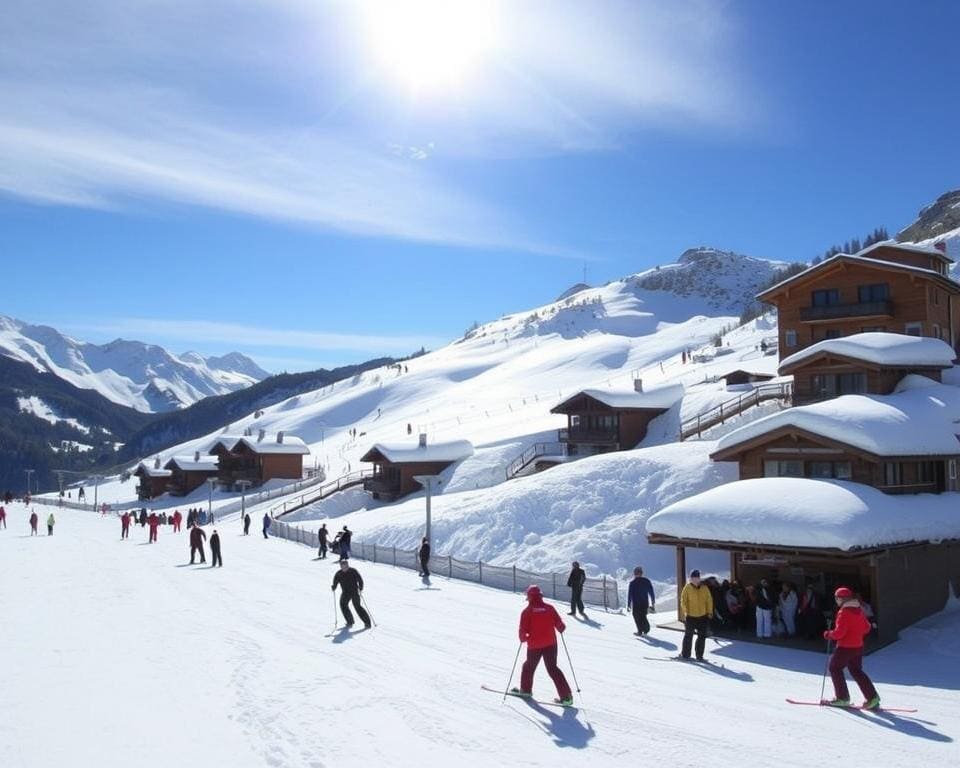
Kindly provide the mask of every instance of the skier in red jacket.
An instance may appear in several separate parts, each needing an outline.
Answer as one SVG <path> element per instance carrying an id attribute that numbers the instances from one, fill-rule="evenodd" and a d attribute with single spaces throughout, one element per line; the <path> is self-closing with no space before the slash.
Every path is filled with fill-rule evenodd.
<path id="1" fill-rule="evenodd" d="M 4 507 L 0 504 L 0 527 L 6 529 L 6 512 Z"/>
<path id="2" fill-rule="evenodd" d="M 532 696 L 533 677 L 541 659 L 543 659 L 548 672 L 557 688 L 558 697 L 555 702 L 568 706 L 573 705 L 572 692 L 563 673 L 557 665 L 558 646 L 555 631 L 565 632 L 565 625 L 554 607 L 544 603 L 542 593 L 538 586 L 532 584 L 526 591 L 528 605 L 521 614 L 519 628 L 519 639 L 521 643 L 527 642 L 527 657 L 522 667 L 520 688 L 512 691 L 517 694 L 526 697 Z"/>
<path id="3" fill-rule="evenodd" d="M 149 537 L 148 541 L 152 543 L 157 541 L 158 531 L 160 520 L 158 515 L 154 512 L 149 515 L 147 522 L 149 526 Z"/>
<path id="4" fill-rule="evenodd" d="M 128 538 L 129 534 L 130 520 L 131 518 L 129 512 L 124 512 L 120 518 L 121 522 L 121 539 Z"/>
<path id="5" fill-rule="evenodd" d="M 31 536 L 37 535 L 38 517 L 35 511 L 32 511 L 29 520 L 31 528 Z"/>
<path id="6" fill-rule="evenodd" d="M 179 532 L 181 528 L 182 516 L 178 509 L 176 510 L 173 516 L 173 524 L 174 532 Z"/>
<path id="7" fill-rule="evenodd" d="M 880 705 L 880 698 L 871 680 L 862 669 L 862 660 L 864 640 L 872 628 L 852 590 L 846 587 L 839 587 L 834 594 L 839 609 L 834 629 L 825 631 L 824 638 L 835 641 L 836 648 L 830 659 L 829 668 L 835 691 L 835 699 L 824 703 L 833 706 L 850 707 L 849 693 L 844 674 L 844 668 L 849 670 L 865 698 L 863 709 L 878 709 Z"/>

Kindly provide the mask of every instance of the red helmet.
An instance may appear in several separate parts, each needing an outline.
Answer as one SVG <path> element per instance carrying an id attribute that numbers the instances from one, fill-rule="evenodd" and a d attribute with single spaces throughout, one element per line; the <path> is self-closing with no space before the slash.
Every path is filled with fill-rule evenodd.
<path id="1" fill-rule="evenodd" d="M 854 597 L 854 594 L 850 588 L 843 586 L 835 590 L 834 595 L 836 599 L 846 600 Z"/>
<path id="2" fill-rule="evenodd" d="M 526 591 L 526 596 L 528 600 L 538 598 L 542 598 L 542 592 L 539 586 L 535 585 L 530 585 Z"/>

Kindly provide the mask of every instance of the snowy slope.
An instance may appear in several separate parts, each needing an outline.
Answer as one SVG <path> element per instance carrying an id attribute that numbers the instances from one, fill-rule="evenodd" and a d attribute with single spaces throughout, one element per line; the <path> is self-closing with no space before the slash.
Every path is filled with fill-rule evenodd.
<path id="1" fill-rule="evenodd" d="M 354 767 L 488 768 L 494 766 L 619 768 L 652 762 L 667 766 L 808 768 L 812 765 L 955 766 L 960 725 L 955 708 L 960 681 L 960 611 L 956 604 L 905 632 L 901 641 L 867 658 L 865 665 L 886 704 L 919 707 L 917 715 L 842 712 L 787 705 L 784 697 L 819 698 L 825 655 L 767 645 L 710 640 L 707 655 L 722 666 L 702 667 L 657 660 L 678 652 L 679 633 L 656 628 L 647 640 L 635 639 L 630 617 L 591 610 L 591 623 L 572 622 L 564 636 L 579 684 L 578 709 L 543 707 L 482 692 L 479 685 L 506 686 L 517 647 L 516 624 L 523 602 L 517 595 L 435 577 L 429 588 L 409 572 L 361 562 L 365 597 L 378 627 L 366 632 L 333 632 L 332 563 L 313 561 L 313 552 L 289 542 L 241 536 L 238 528 L 222 528 L 224 568 L 189 567 L 185 534 L 161 532 L 159 542 L 148 546 L 139 526 L 121 543 L 118 521 L 85 513 L 59 514 L 54 537 L 25 538 L 27 509 L 18 504 L 11 511 L 10 530 L 0 530 L 0 559 L 6 565 L 0 640 L 5 665 L 0 704 L 0 764 L 7 768 L 223 766 L 291 768 Z M 533 686 L 539 698 L 555 693 L 541 666 Z M 561 667 L 574 682 L 561 649 Z"/>
<path id="2" fill-rule="evenodd" d="M 208 396 L 222 394 L 247 387 L 269 375 L 248 358 L 236 353 L 206 359 L 192 351 L 178 357 L 158 346 L 119 339 L 104 345 L 86 343 L 67 336 L 48 326 L 32 325 L 0 315 L 0 354 L 32 364 L 39 370 L 49 371 L 78 387 L 95 390 L 112 401 L 146 412 L 161 412 L 182 408 Z"/>
<path id="3" fill-rule="evenodd" d="M 953 190 L 945 193 L 932 203 L 924 207 L 919 213 L 916 220 L 897 234 L 896 239 L 901 242 L 907 242 L 926 245 L 942 242 L 946 244 L 947 254 L 956 262 L 960 262 L 960 190 Z M 950 271 L 954 279 L 960 279 L 960 266 L 955 262 Z"/>

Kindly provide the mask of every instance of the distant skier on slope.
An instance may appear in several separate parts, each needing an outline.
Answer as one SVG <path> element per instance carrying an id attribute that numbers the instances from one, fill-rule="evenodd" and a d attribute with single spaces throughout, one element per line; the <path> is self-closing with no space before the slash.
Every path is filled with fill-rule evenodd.
<path id="1" fill-rule="evenodd" d="M 244 535 L 249 535 L 249 531 L 251 523 L 251 518 L 249 513 L 245 513 L 243 520 L 243 531 Z"/>
<path id="2" fill-rule="evenodd" d="M 342 531 L 339 536 L 340 542 L 340 560 L 348 560 L 351 554 L 351 548 L 352 532 L 345 524 Z"/>
<path id="3" fill-rule="evenodd" d="M 571 570 L 567 581 L 567 585 L 571 590 L 571 599 L 569 615 L 575 616 L 578 610 L 582 617 L 586 618 L 582 596 L 586 580 L 586 575 L 584 570 L 580 566 L 579 561 L 573 561 Z"/>
<path id="4" fill-rule="evenodd" d="M 147 511 L 146 508 L 142 508 L 139 517 L 139 523 L 141 527 L 145 527 L 148 519 Z"/>
<path id="5" fill-rule="evenodd" d="M 340 607 L 348 628 L 355 624 L 349 606 L 351 602 L 359 617 L 368 630 L 371 626 L 371 619 L 361 603 L 361 595 L 364 586 L 362 578 L 358 571 L 350 566 L 348 560 L 340 560 L 339 565 L 339 570 L 334 576 L 331 588 L 334 592 L 339 584 L 341 588 Z"/>
<path id="6" fill-rule="evenodd" d="M 47 520 L 48 536 L 52 536 L 55 523 L 55 518 L 53 513 L 51 512 L 48 517 Z"/>
<path id="7" fill-rule="evenodd" d="M 154 512 L 148 516 L 149 534 L 148 543 L 152 543 L 157 541 L 159 524 L 160 523 L 158 515 Z"/>
<path id="8" fill-rule="evenodd" d="M 31 536 L 37 535 L 38 520 L 39 519 L 35 511 L 32 511 L 30 516 L 29 521 L 31 528 Z"/>
<path id="9" fill-rule="evenodd" d="M 4 507 L 0 504 L 0 526 L 5 530 L 7 526 L 6 521 L 6 511 Z"/>
<path id="10" fill-rule="evenodd" d="M 219 535 L 215 528 L 210 537 L 209 541 L 212 557 L 211 567 L 223 567 Z"/>
<path id="11" fill-rule="evenodd" d="M 131 517 L 129 513 L 125 511 L 120 517 L 121 527 L 121 538 L 123 539 L 128 538 L 129 534 L 129 530 Z"/>
<path id="12" fill-rule="evenodd" d="M 420 576 L 422 577 L 429 578 L 430 574 L 429 569 L 429 563 L 431 552 L 431 546 L 427 538 L 428 537 L 423 537 L 418 552 L 418 557 L 420 565 Z"/>
<path id="13" fill-rule="evenodd" d="M 695 650 L 697 660 L 702 662 L 705 649 L 706 637 L 709 627 L 709 621 L 714 609 L 712 595 L 708 586 L 700 582 L 700 570 L 693 570 L 690 574 L 690 578 L 688 582 L 683 588 L 680 599 L 681 611 L 685 627 L 682 643 L 681 658 L 689 660 L 693 641 L 693 634 L 697 635 Z"/>
<path id="14" fill-rule="evenodd" d="M 181 525 L 183 518 L 179 510 L 176 510 L 173 516 L 173 524 L 174 532 L 179 532 L 181 529 Z"/>
<path id="15" fill-rule="evenodd" d="M 322 524 L 320 529 L 318 531 L 318 536 L 319 544 L 318 557 L 321 559 L 326 559 L 328 547 L 327 541 L 328 537 L 328 532 L 326 524 Z"/>
<path id="16" fill-rule="evenodd" d="M 190 528 L 189 540 L 190 542 L 191 555 L 190 564 L 194 564 L 195 553 L 199 553 L 201 564 L 205 563 L 205 554 L 203 545 L 203 541 L 207 538 L 205 533 L 199 526 L 195 525 Z"/>
<path id="17" fill-rule="evenodd" d="M 628 596 L 627 609 L 631 610 L 638 630 L 633 634 L 640 636 L 644 636 L 650 633 L 650 627 L 648 616 L 649 611 L 655 608 L 655 596 L 651 581 L 643 576 L 643 567 L 637 566 L 634 570 L 634 576 L 628 587 Z"/>
<path id="18" fill-rule="evenodd" d="M 834 594 L 838 608 L 835 629 L 823 632 L 824 639 L 836 641 L 836 647 L 830 658 L 829 669 L 835 692 L 834 699 L 824 703 L 832 706 L 845 707 L 850 706 L 849 692 L 844 675 L 844 668 L 849 670 L 865 698 L 863 709 L 880 709 L 880 698 L 871 680 L 862 669 L 862 660 L 864 639 L 870 632 L 872 628 L 852 590 L 846 587 L 839 587 Z"/>
<path id="19" fill-rule="evenodd" d="M 558 652 L 556 631 L 563 633 L 566 627 L 555 608 L 545 603 L 540 588 L 533 584 L 525 591 L 528 605 L 521 614 L 519 626 L 519 641 L 528 645 L 526 659 L 522 667 L 520 688 L 511 692 L 524 697 L 532 697 L 533 677 L 542 658 L 548 672 L 556 687 L 558 696 L 557 703 L 568 706 L 573 704 L 572 692 L 564 675 L 557 665 Z"/>
<path id="20" fill-rule="evenodd" d="M 265 513 L 262 522 L 263 529 L 262 530 L 263 536 L 266 540 L 269 538 L 268 533 L 272 522 L 269 513 Z"/>

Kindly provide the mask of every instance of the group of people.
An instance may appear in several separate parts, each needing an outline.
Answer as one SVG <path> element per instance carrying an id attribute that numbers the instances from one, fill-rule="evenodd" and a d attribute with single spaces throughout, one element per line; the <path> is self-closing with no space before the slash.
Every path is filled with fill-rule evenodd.
<path id="1" fill-rule="evenodd" d="M 199 554 L 200 560 L 200 564 L 205 564 L 206 560 L 204 546 L 204 542 L 207 538 L 206 532 L 199 525 L 195 524 L 189 527 L 190 559 L 190 565 L 194 564 L 196 555 Z M 216 529 L 213 529 L 209 539 L 212 560 L 211 567 L 222 567 L 223 564 L 222 559 L 220 538 Z"/>

